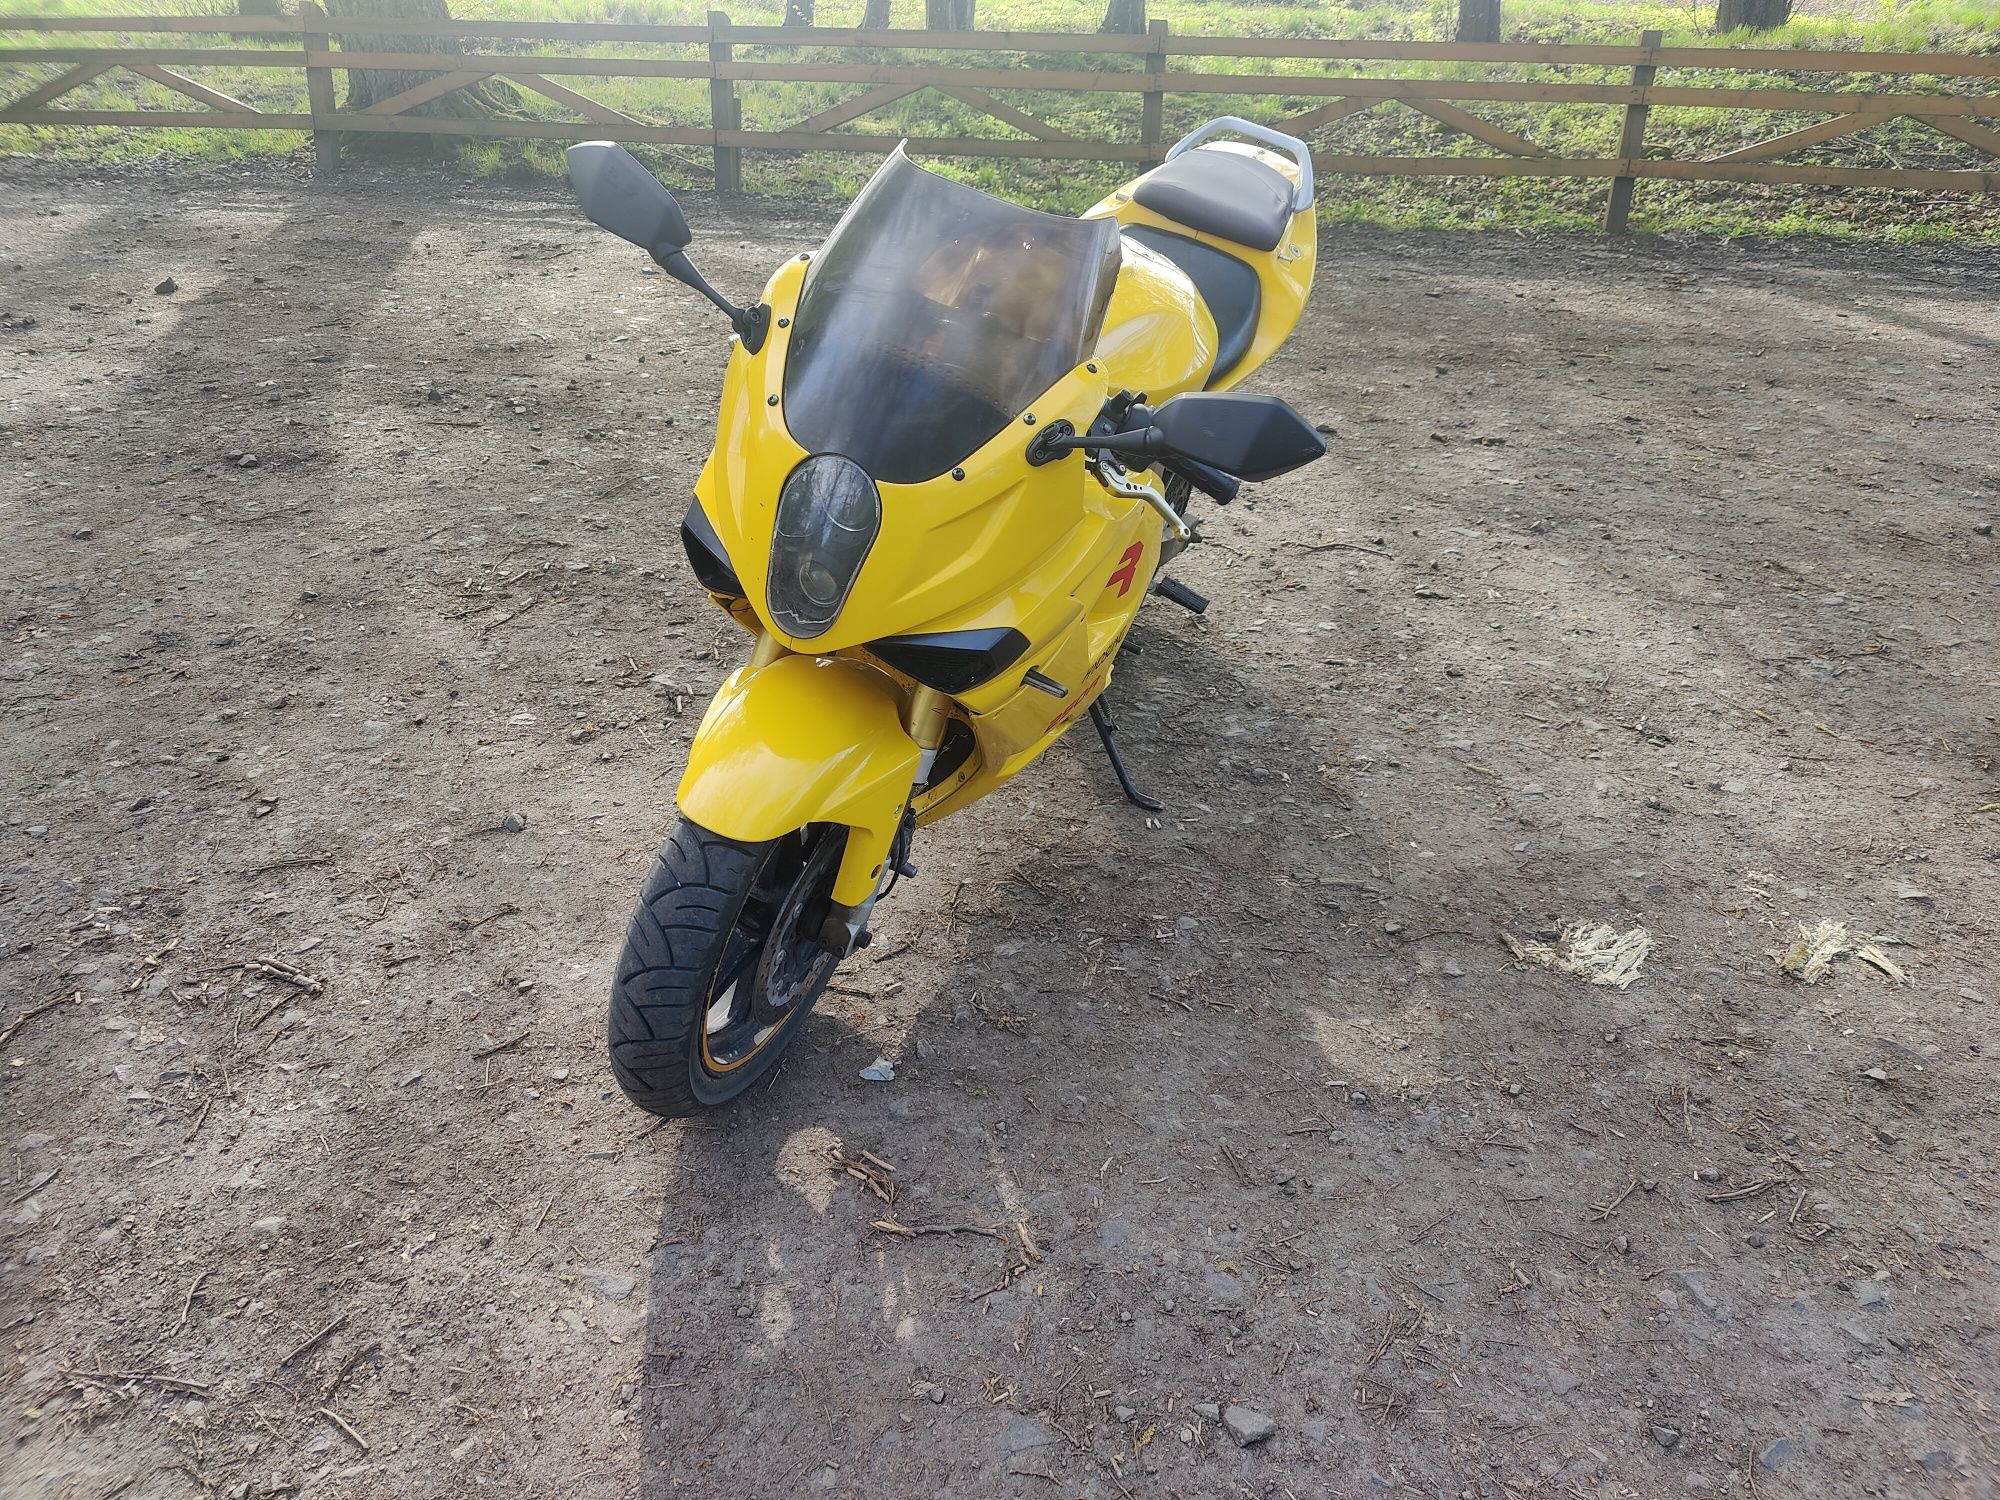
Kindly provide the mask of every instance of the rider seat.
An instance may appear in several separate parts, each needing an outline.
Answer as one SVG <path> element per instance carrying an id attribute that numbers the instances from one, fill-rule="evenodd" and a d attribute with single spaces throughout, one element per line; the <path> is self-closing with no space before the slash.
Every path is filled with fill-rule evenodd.
<path id="1" fill-rule="evenodd" d="M 1225 377 L 1249 351 L 1261 312 L 1261 287 L 1255 270 L 1224 251 L 1189 238 L 1148 226 L 1126 227 L 1122 235 L 1167 258 L 1189 277 L 1210 313 L 1217 330 L 1217 350 L 1206 385 L 1212 387 Z"/>
<path id="2" fill-rule="evenodd" d="M 1229 150 L 1199 149 L 1187 151 L 1145 176 L 1132 193 L 1136 203 L 1196 233 L 1213 235 L 1266 253 L 1277 248 L 1293 216 L 1294 187 L 1282 174 L 1252 156 Z"/>

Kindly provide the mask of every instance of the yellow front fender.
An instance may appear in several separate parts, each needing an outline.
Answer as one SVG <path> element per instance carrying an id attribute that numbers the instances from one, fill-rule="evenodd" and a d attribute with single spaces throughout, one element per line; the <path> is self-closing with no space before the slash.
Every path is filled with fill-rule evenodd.
<path id="1" fill-rule="evenodd" d="M 678 791 L 679 808 L 694 822 L 725 837 L 754 842 L 777 838 L 812 823 L 832 822 L 851 829 L 832 895 L 841 906 L 858 907 L 874 893 L 909 798 L 920 751 L 903 726 L 896 687 L 886 675 L 855 662 L 792 654 L 763 666 L 749 665 L 729 676 L 710 705 L 690 747 L 688 764 Z"/>

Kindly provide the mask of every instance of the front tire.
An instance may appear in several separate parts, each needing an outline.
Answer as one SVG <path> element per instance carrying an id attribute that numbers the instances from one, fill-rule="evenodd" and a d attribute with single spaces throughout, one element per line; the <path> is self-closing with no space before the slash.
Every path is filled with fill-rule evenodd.
<path id="1" fill-rule="evenodd" d="M 662 1116 L 690 1116 L 731 1101 L 771 1072 L 833 974 L 839 958 L 817 942 L 846 835 L 841 828 L 819 825 L 767 842 L 746 842 L 724 837 L 681 818 L 663 844 L 638 901 L 614 975 L 607 1036 L 612 1069 L 622 1090 L 638 1107 Z"/>

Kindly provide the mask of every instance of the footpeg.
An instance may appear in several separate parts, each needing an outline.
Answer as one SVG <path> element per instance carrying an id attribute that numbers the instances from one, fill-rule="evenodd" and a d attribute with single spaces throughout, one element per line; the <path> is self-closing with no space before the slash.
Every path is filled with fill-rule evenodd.
<path id="1" fill-rule="evenodd" d="M 1151 591 L 1199 616 L 1205 614 L 1210 602 L 1207 598 L 1174 579 L 1163 574 L 1155 578 Z"/>

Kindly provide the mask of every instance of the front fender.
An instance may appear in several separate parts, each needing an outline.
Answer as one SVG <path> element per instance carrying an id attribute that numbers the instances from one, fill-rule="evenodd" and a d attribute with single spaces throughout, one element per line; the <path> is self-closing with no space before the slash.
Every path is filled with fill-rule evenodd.
<path id="1" fill-rule="evenodd" d="M 730 675 L 711 703 L 693 740 L 676 799 L 684 815 L 713 832 L 744 841 L 768 841 L 815 822 L 839 823 L 851 829 L 832 895 L 842 906 L 860 906 L 874 893 L 910 795 L 920 751 L 903 726 L 897 689 L 886 675 L 855 662 L 792 654 L 760 667 L 747 666 Z"/>

